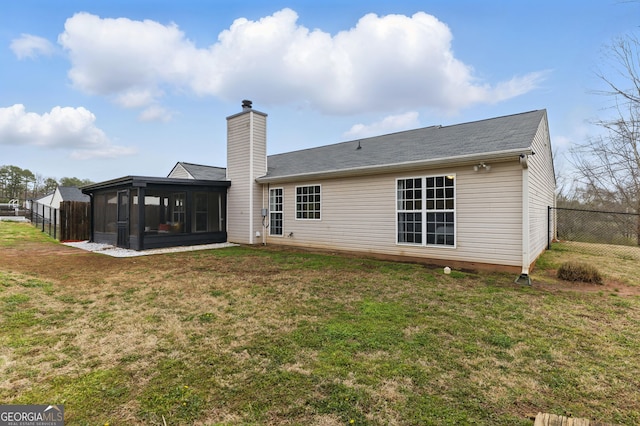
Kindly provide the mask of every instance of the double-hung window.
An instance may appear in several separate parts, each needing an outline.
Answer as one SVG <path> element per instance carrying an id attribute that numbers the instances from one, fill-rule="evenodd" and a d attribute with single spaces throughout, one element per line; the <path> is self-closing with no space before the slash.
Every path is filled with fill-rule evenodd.
<path id="1" fill-rule="evenodd" d="M 321 220 L 321 185 L 310 185 L 308 186 L 302 186 L 296 187 L 296 219 L 304 219 Z"/>
<path id="2" fill-rule="evenodd" d="M 270 189 L 269 196 L 269 229 L 270 235 L 276 235 L 280 236 L 283 235 L 283 188 L 274 188 Z"/>
<path id="3" fill-rule="evenodd" d="M 397 179 L 397 242 L 401 244 L 408 244 L 444 246 L 455 246 L 455 176 L 450 175 L 446 176 L 435 176 L 401 179 Z"/>

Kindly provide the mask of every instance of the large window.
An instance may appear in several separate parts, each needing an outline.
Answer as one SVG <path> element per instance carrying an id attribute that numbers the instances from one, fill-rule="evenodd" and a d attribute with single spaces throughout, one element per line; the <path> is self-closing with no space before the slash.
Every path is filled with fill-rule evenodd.
<path id="1" fill-rule="evenodd" d="M 304 186 L 296 187 L 296 219 L 313 219 L 317 220 L 321 219 L 321 185 L 311 185 L 309 186 Z"/>
<path id="2" fill-rule="evenodd" d="M 270 189 L 269 202 L 269 229 L 270 235 L 283 235 L 283 188 L 274 188 Z"/>
<path id="3" fill-rule="evenodd" d="M 455 176 L 433 176 L 397 180 L 397 243 L 444 246 L 455 246 Z"/>

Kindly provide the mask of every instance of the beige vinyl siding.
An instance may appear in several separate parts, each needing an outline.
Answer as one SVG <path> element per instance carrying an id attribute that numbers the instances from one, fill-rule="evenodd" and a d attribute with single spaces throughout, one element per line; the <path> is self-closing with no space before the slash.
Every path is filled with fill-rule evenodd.
<path id="1" fill-rule="evenodd" d="M 178 164 L 171 172 L 169 176 L 167 177 L 172 178 L 193 179 L 193 176 L 180 164 Z"/>
<path id="2" fill-rule="evenodd" d="M 538 130 L 532 144 L 534 155 L 530 156 L 528 161 L 529 169 L 529 226 L 530 237 L 529 246 L 530 262 L 532 262 L 546 249 L 548 241 L 548 206 L 555 207 L 555 179 L 552 154 L 546 115 L 545 119 L 541 120 Z"/>
<path id="3" fill-rule="evenodd" d="M 283 237 L 268 237 L 267 242 L 315 248 L 336 249 L 360 252 L 417 257 L 435 259 L 519 266 L 521 261 L 521 168 L 515 158 L 511 163 L 493 164 L 490 171 L 474 172 L 472 165 L 448 169 L 424 170 L 407 173 L 357 177 L 346 179 L 329 179 L 276 185 L 284 188 L 284 222 Z M 397 244 L 396 227 L 396 183 L 398 178 L 419 177 L 456 174 L 456 247 L 437 247 Z M 295 186 L 320 184 L 322 188 L 322 220 L 296 220 L 295 215 Z"/>
<path id="4" fill-rule="evenodd" d="M 494 264 L 517 266 L 521 265 L 522 235 L 522 171 L 518 161 L 516 160 L 506 163 L 486 163 L 491 165 L 491 170 L 474 172 L 471 167 L 464 168 L 458 177 L 457 188 L 457 216 L 458 248 L 465 258 L 460 260 Z"/>
<path id="5" fill-rule="evenodd" d="M 265 115 L 253 113 L 253 141 L 252 152 L 253 156 L 252 167 L 253 167 L 250 179 L 251 181 L 251 194 L 253 201 L 251 219 L 253 221 L 251 233 L 252 233 L 252 243 L 262 243 L 262 237 L 256 237 L 256 231 L 263 233 L 261 212 L 262 204 L 262 185 L 255 182 L 255 178 L 265 175 L 267 171 L 266 142 L 266 132 L 267 118 Z"/>
<path id="6" fill-rule="evenodd" d="M 251 183 L 249 179 L 249 159 L 250 147 L 248 142 L 250 135 L 249 118 L 251 114 L 243 114 L 228 119 L 227 138 L 227 177 L 232 183 L 228 190 L 227 209 L 227 224 L 228 242 L 249 243 L 250 238 L 249 231 L 249 197 Z"/>

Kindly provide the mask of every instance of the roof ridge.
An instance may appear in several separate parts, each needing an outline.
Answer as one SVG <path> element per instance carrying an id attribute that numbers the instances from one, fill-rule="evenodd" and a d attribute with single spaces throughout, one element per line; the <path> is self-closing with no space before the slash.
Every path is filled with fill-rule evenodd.
<path id="1" fill-rule="evenodd" d="M 537 109 L 523 112 L 488 118 L 469 121 L 468 122 L 458 123 L 447 125 L 442 125 L 438 127 L 444 128 L 448 128 L 458 126 L 473 124 L 489 121 L 492 121 L 507 118 L 544 111 L 544 109 Z"/>
<path id="2" fill-rule="evenodd" d="M 197 166 L 212 168 L 224 168 L 226 167 L 217 166 L 213 166 L 201 164 L 191 163 L 190 162 L 178 161 L 179 164 L 183 164 Z"/>

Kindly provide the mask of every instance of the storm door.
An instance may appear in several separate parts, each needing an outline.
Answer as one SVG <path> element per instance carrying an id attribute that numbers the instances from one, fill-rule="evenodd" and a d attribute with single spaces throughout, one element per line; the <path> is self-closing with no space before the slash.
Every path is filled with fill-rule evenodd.
<path id="1" fill-rule="evenodd" d="M 129 248 L 130 244 L 129 239 L 129 196 L 128 191 L 118 191 L 117 216 L 117 246 L 123 248 Z"/>

